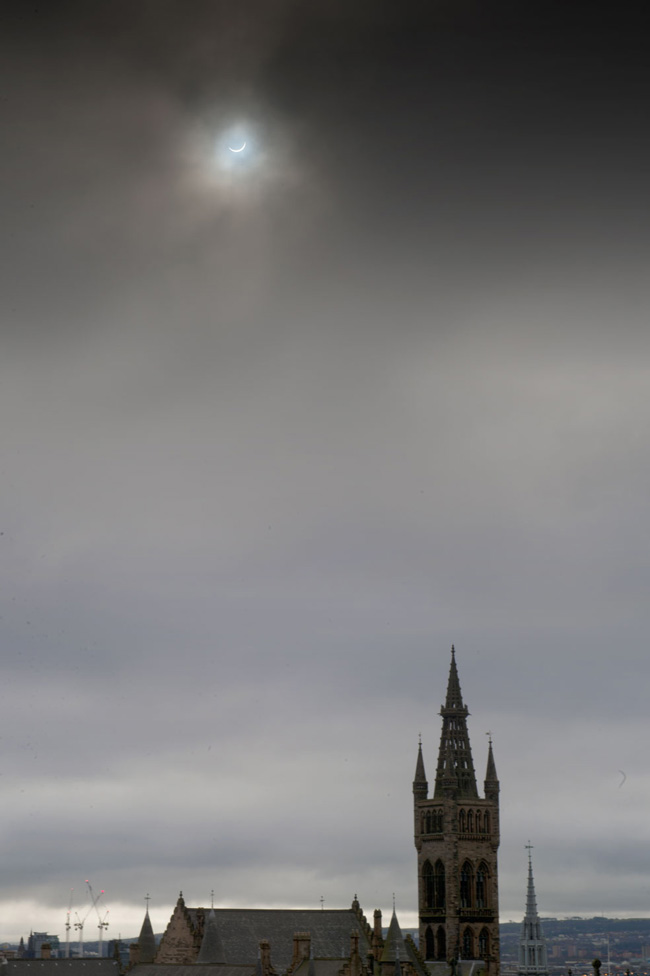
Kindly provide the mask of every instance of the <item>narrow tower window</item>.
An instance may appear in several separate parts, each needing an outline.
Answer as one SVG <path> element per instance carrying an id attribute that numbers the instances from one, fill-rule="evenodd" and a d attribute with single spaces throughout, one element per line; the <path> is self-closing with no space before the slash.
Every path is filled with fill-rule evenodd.
<path id="1" fill-rule="evenodd" d="M 472 893 L 473 871 L 470 863 L 466 861 L 461 869 L 460 884 L 460 902 L 461 908 L 468 908 L 472 907 Z"/>
<path id="2" fill-rule="evenodd" d="M 427 859 L 424 864 L 422 870 L 422 875 L 424 894 L 424 903 L 427 908 L 434 907 L 435 892 L 434 885 L 434 873 L 430 863 Z"/>
<path id="3" fill-rule="evenodd" d="M 434 872 L 434 881 L 433 906 L 440 909 L 445 909 L 446 896 L 445 891 L 446 887 L 445 882 L 445 868 L 442 861 L 438 860 L 435 865 Z"/>
<path id="4" fill-rule="evenodd" d="M 485 862 L 481 862 L 478 867 L 476 875 L 476 887 L 475 891 L 476 897 L 476 908 L 483 908 L 487 907 L 487 880 L 488 872 Z"/>
<path id="5" fill-rule="evenodd" d="M 444 928 L 440 926 L 437 931 L 436 938 L 436 959 L 446 961 L 446 933 Z"/>

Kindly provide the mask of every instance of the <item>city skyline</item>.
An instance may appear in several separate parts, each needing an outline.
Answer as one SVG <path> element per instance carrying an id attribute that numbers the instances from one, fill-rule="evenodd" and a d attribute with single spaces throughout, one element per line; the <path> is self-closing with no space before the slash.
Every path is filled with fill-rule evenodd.
<path id="1" fill-rule="evenodd" d="M 33 928 L 62 934 L 70 889 L 105 888 L 113 938 L 120 929 L 138 932 L 148 891 L 155 929 L 160 932 L 182 888 L 189 903 L 241 906 L 347 907 L 356 893 L 364 911 L 396 909 L 405 928 L 418 914 L 411 788 L 420 733 L 429 781 L 435 768 L 450 646 L 455 644 L 477 776 L 482 783 L 490 732 L 501 789 L 500 918 L 522 917 L 528 841 L 532 842 L 539 914 L 650 916 L 650 770 L 647 757 L 649 403 L 647 105 L 649 66 L 640 31 L 623 8 L 603 14 L 558 4 L 384 3 L 275 0 L 226 2 L 82 3 L 64 0 L 53 9 L 8 2 L 0 35 L 2 158 L 0 413 L 3 429 L 0 559 L 2 686 L 0 937 L 14 940 Z"/>

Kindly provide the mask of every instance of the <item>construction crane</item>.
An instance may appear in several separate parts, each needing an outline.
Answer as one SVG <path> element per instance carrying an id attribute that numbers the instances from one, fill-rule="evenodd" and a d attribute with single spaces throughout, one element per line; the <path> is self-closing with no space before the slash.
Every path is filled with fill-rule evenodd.
<path id="1" fill-rule="evenodd" d="M 84 958 L 84 926 L 88 916 L 93 909 L 96 908 L 96 903 L 104 892 L 103 891 L 95 898 L 89 881 L 87 878 L 85 882 L 87 884 L 89 891 L 91 903 L 82 918 L 75 912 L 76 919 L 74 926 L 79 932 L 79 957 Z"/>
<path id="2" fill-rule="evenodd" d="M 98 954 L 99 958 L 103 958 L 103 935 L 104 929 L 108 929 L 108 918 L 109 910 L 106 911 L 103 918 L 101 916 L 97 904 L 105 892 L 103 888 L 95 898 L 92 887 L 88 879 L 86 882 L 88 886 L 91 902 L 97 914 L 99 935 L 98 938 Z"/>
<path id="3" fill-rule="evenodd" d="M 73 893 L 74 889 L 71 887 L 70 892 L 69 907 L 66 916 L 65 932 L 66 930 L 66 943 L 65 958 L 69 958 L 70 954 L 70 936 L 71 924 L 70 920 L 71 916 Z"/>

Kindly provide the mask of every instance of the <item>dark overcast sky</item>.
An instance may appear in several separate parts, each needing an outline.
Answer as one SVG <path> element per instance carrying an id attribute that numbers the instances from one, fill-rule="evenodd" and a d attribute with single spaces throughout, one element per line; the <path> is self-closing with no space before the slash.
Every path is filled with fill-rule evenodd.
<path id="1" fill-rule="evenodd" d="M 347 906 L 356 892 L 365 910 L 389 909 L 394 890 L 402 922 L 412 923 L 417 901 L 410 792 L 419 732 L 433 775 L 451 643 L 455 641 L 480 779 L 491 729 L 502 787 L 501 906 L 505 919 L 523 914 L 527 840 L 534 842 L 539 909 L 548 915 L 649 913 L 648 620 L 649 382 L 649 66 L 643 36 L 623 5 L 603 19 L 581 4 L 159 2 L 6 4 L 0 42 L 1 462 L 0 556 L 2 669 L 2 940 L 45 929 L 61 935 L 71 886 L 84 901 L 83 878 L 105 889 L 114 934 L 137 932 L 147 890 L 159 931 L 182 887 L 189 904 L 256 905 Z"/>

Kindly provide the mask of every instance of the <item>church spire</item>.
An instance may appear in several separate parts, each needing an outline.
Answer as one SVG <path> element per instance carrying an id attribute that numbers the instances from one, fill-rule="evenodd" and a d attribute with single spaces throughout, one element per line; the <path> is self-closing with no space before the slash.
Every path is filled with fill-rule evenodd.
<path id="1" fill-rule="evenodd" d="M 444 794 L 445 789 L 456 789 L 459 795 L 474 798 L 478 797 L 477 787 L 466 720 L 469 713 L 463 702 L 455 658 L 455 649 L 452 644 L 451 653 L 451 661 L 448 682 L 446 700 L 440 711 L 443 721 L 434 794 L 434 798 L 441 798 Z"/>
<path id="2" fill-rule="evenodd" d="M 519 957 L 518 976 L 547 976 L 548 972 L 546 944 L 542 934 L 540 920 L 537 911 L 531 856 L 532 845 L 527 845 L 528 855 L 528 878 L 526 902 L 526 910 L 522 925 L 519 946 Z"/>
<path id="3" fill-rule="evenodd" d="M 149 896 L 147 896 L 147 905 L 145 917 L 142 925 L 137 944 L 139 948 L 138 957 L 138 962 L 150 964 L 154 962 L 157 949 L 155 937 L 148 909 L 148 904 Z"/>

